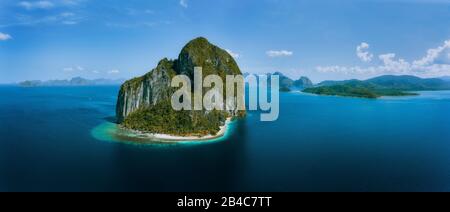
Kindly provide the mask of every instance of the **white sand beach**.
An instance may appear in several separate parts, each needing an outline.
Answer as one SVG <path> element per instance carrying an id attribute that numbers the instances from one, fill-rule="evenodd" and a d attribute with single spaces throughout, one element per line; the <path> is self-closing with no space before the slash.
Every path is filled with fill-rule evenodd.
<path id="1" fill-rule="evenodd" d="M 228 129 L 229 125 L 231 122 L 231 118 L 228 118 L 225 123 L 225 125 L 220 127 L 220 131 L 215 135 L 208 135 L 200 137 L 196 136 L 177 136 L 165 134 L 161 134 L 145 133 L 138 131 L 132 130 L 128 130 L 136 134 L 140 137 L 144 137 L 150 139 L 154 139 L 162 141 L 168 141 L 172 142 L 175 141 L 179 142 L 198 141 L 205 141 L 214 139 L 219 138 L 225 135 L 225 134 Z"/>

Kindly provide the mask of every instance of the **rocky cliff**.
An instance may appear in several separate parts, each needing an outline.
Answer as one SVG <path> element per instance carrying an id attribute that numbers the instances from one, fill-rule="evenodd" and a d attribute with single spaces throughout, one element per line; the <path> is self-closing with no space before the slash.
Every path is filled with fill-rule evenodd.
<path id="1" fill-rule="evenodd" d="M 179 55 L 178 59 L 172 60 L 165 59 L 161 60 L 156 68 L 143 76 L 129 80 L 122 85 L 119 93 L 116 112 L 118 122 L 137 130 L 151 131 L 155 127 L 149 127 L 144 125 L 155 124 L 154 120 L 148 120 L 148 118 L 140 117 L 137 113 L 149 115 L 156 105 L 158 109 L 170 108 L 167 105 L 160 104 L 170 104 L 170 99 L 175 89 L 170 86 L 171 81 L 173 76 L 181 74 L 186 75 L 194 82 L 194 67 L 203 67 L 203 78 L 210 74 L 215 74 L 220 76 L 225 81 L 225 75 L 237 75 L 242 73 L 233 57 L 224 50 L 210 43 L 207 39 L 200 37 L 191 41 L 184 47 Z M 183 123 L 174 123 L 174 124 L 195 126 L 199 124 L 199 120 L 210 119 L 208 112 L 190 112 L 187 120 Z M 229 116 L 241 116 L 245 115 L 245 111 L 226 111 Z M 154 117 L 151 113 L 152 118 L 168 122 L 173 121 L 168 119 L 168 117 Z M 176 114 L 172 117 L 180 117 L 180 114 Z M 243 96 L 236 96 L 236 98 L 243 98 Z M 217 130 L 219 126 L 213 126 Z M 131 114 L 133 118 L 128 118 Z M 134 123 L 138 121 L 142 123 Z M 171 130 L 176 132 L 176 129 Z"/>
<path id="2" fill-rule="evenodd" d="M 172 77 L 176 75 L 176 71 L 174 69 L 174 61 L 169 61 L 168 59 L 164 59 L 159 62 L 157 67 L 143 76 L 126 81 L 121 87 L 118 98 L 116 109 L 117 122 L 122 123 L 127 116 L 142 107 L 155 105 L 162 100 L 169 99 L 172 93 L 172 89 L 170 85 Z"/>
<path id="3" fill-rule="evenodd" d="M 299 88 L 309 88 L 314 86 L 314 85 L 310 79 L 306 77 L 302 76 L 302 77 L 294 82 L 294 86 L 298 87 Z"/>

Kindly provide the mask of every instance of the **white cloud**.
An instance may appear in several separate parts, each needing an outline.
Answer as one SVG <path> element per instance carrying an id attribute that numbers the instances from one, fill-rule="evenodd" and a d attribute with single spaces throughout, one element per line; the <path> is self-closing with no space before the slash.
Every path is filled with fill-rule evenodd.
<path id="1" fill-rule="evenodd" d="M 49 9 L 54 7 L 56 5 L 50 1 L 43 0 L 41 1 L 32 1 L 34 2 L 27 1 L 23 1 L 19 2 L 19 6 L 24 8 L 25 9 L 29 10 L 38 9 Z"/>
<path id="2" fill-rule="evenodd" d="M 450 40 L 448 40 L 443 43 L 445 44 L 436 48 L 430 49 L 429 49 L 426 56 L 420 59 L 413 62 L 414 65 L 420 66 L 429 65 L 433 63 L 441 54 L 442 53 L 448 49 L 450 49 Z"/>
<path id="3" fill-rule="evenodd" d="M 97 74 L 101 73 L 97 70 L 93 70 L 92 73 Z"/>
<path id="4" fill-rule="evenodd" d="M 77 24 L 85 20 L 85 18 L 83 17 L 78 16 L 74 13 L 68 12 L 62 12 L 64 13 L 59 13 L 57 14 L 40 17 L 36 17 L 32 15 L 24 15 L 22 14 L 17 16 L 17 22 L 12 22 L 4 25 L 0 25 L 0 27 L 25 26 L 47 25 L 63 24 L 64 25 L 72 25 Z"/>
<path id="5" fill-rule="evenodd" d="M 341 66 L 317 66 L 316 69 L 316 71 L 323 73 L 330 73 L 349 74 L 360 74 L 368 72 L 374 70 L 365 69 L 358 66 L 351 67 Z"/>
<path id="6" fill-rule="evenodd" d="M 108 71 L 108 74 L 118 74 L 121 72 L 119 70 L 116 69 Z"/>
<path id="7" fill-rule="evenodd" d="M 67 73 L 72 72 L 78 71 L 82 71 L 86 70 L 82 67 L 80 66 L 77 66 L 73 67 L 67 67 L 63 68 L 63 72 L 69 72 Z"/>
<path id="8" fill-rule="evenodd" d="M 428 49 L 426 56 L 420 59 L 409 62 L 401 58 L 397 58 L 395 53 L 380 54 L 378 58 L 382 64 L 378 66 L 358 67 L 360 66 L 320 66 L 316 67 L 316 71 L 324 73 L 356 74 L 368 74 L 372 75 L 387 74 L 401 74 L 416 75 L 426 77 L 434 77 L 439 76 L 450 75 L 450 64 L 446 63 L 435 63 L 435 60 L 440 57 L 442 53 L 447 49 L 450 49 L 450 40 L 446 40 L 443 45 L 433 49 Z"/>
<path id="9" fill-rule="evenodd" d="M 79 23 L 76 21 L 62 21 L 61 23 L 65 25 L 75 25 Z"/>
<path id="10" fill-rule="evenodd" d="M 12 39 L 12 37 L 8 34 L 7 34 L 0 32 L 0 41 L 4 41 Z"/>
<path id="11" fill-rule="evenodd" d="M 385 54 L 379 55 L 379 59 L 383 62 L 384 66 L 381 66 L 384 72 L 392 72 L 403 73 L 407 74 L 410 70 L 411 72 L 411 66 L 409 62 L 407 62 L 403 59 L 396 59 L 396 54 L 392 53 L 387 53 L 389 54 Z"/>
<path id="12" fill-rule="evenodd" d="M 62 17 L 71 17 L 75 16 L 75 14 L 71 12 L 64 12 L 59 15 Z"/>
<path id="13" fill-rule="evenodd" d="M 228 49 L 225 49 L 233 58 L 238 59 L 240 56 L 240 54 L 234 52 Z"/>
<path id="14" fill-rule="evenodd" d="M 370 62 L 372 60 L 373 56 L 374 55 L 367 51 L 369 48 L 369 44 L 364 42 L 361 43 L 361 44 L 357 46 L 356 51 L 357 56 L 364 62 Z"/>
<path id="15" fill-rule="evenodd" d="M 293 54 L 293 52 L 292 51 L 282 50 L 270 50 L 265 53 L 270 57 L 281 57 L 292 56 Z"/>
<path id="16" fill-rule="evenodd" d="M 30 0 L 26 1 L 21 1 L 15 5 L 29 11 L 27 12 L 22 11 L 14 15 L 14 19 L 3 24 L 0 24 L 0 28 L 4 27 L 23 26 L 32 26 L 46 24 L 52 24 L 73 25 L 77 24 L 83 21 L 87 17 L 83 17 L 70 11 L 75 11 L 74 8 L 78 8 L 82 3 L 89 0 Z M 32 10 L 45 10 L 52 10 L 57 12 L 51 13 L 38 13 Z"/>
<path id="17" fill-rule="evenodd" d="M 83 1 L 85 0 L 62 0 L 60 1 L 62 5 L 69 6 L 73 6 L 77 5 Z"/>
<path id="18" fill-rule="evenodd" d="M 63 72 L 73 72 L 74 70 L 74 68 L 72 67 L 65 67 L 67 68 L 63 68 Z"/>
<path id="19" fill-rule="evenodd" d="M 74 13 L 70 12 L 64 12 L 54 16 L 49 16 L 45 19 L 41 20 L 44 21 L 41 23 L 59 23 L 65 25 L 73 25 L 77 24 L 81 21 L 83 21 L 83 18 L 78 16 Z"/>
<path id="20" fill-rule="evenodd" d="M 42 9 L 51 9 L 59 7 L 71 7 L 76 6 L 85 1 L 87 0 L 37 0 L 39 1 L 34 0 L 30 0 L 28 1 L 19 1 L 18 6 L 23 8 L 27 10 Z"/>
<path id="21" fill-rule="evenodd" d="M 186 8 L 188 7 L 188 3 L 187 0 L 180 0 L 179 4 L 183 7 Z"/>

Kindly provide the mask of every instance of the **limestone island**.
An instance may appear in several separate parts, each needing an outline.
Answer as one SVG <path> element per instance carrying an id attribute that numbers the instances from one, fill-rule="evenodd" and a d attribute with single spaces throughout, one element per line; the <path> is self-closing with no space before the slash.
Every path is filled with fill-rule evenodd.
<path id="1" fill-rule="evenodd" d="M 373 99 L 388 96 L 412 96 L 419 95 L 416 91 L 429 91 L 450 90 L 450 82 L 439 78 L 428 78 L 424 79 L 415 76 L 403 75 L 398 76 L 394 75 L 385 75 L 362 81 L 360 80 L 330 81 L 325 81 L 320 83 L 316 86 L 304 89 L 303 92 L 321 95 L 343 96 L 350 97 L 368 98 Z"/>
<path id="2" fill-rule="evenodd" d="M 181 51 L 177 59 L 171 60 L 166 58 L 161 60 L 155 68 L 143 76 L 126 81 L 121 87 L 118 96 L 116 111 L 117 122 L 120 128 L 141 135 L 145 135 L 150 139 L 174 141 L 209 140 L 224 136 L 228 124 L 232 119 L 245 117 L 247 111 L 243 110 L 185 110 L 177 111 L 172 108 L 171 101 L 172 94 L 178 89 L 171 87 L 171 81 L 174 76 L 179 75 L 186 75 L 194 83 L 194 67 L 202 67 L 203 71 L 203 77 L 213 74 L 218 75 L 225 83 L 226 75 L 240 75 L 242 74 L 234 58 L 226 51 L 212 44 L 206 38 L 200 37 L 187 43 Z M 233 99 L 245 98 L 243 93 L 235 92 Z M 208 93 L 209 88 L 203 88 L 203 94 Z"/>

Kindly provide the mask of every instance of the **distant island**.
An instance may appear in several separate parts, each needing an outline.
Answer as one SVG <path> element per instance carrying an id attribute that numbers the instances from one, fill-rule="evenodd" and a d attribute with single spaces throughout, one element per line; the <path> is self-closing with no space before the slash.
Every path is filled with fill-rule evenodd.
<path id="1" fill-rule="evenodd" d="M 414 91 L 437 90 L 450 90 L 450 82 L 444 78 L 433 78 L 425 79 L 413 76 L 403 75 L 404 76 L 385 75 L 383 76 L 377 77 L 362 81 L 360 80 L 332 81 L 325 81 L 320 83 L 314 87 L 304 89 L 303 92 L 321 95 L 328 95 L 343 96 L 367 98 L 378 98 L 384 96 L 400 96 L 417 95 Z"/>
<path id="2" fill-rule="evenodd" d="M 287 92 L 300 91 L 320 95 L 345 96 L 349 97 L 370 98 L 377 98 L 385 96 L 411 96 L 418 95 L 415 91 L 427 91 L 450 90 L 450 76 L 448 76 L 437 78 L 423 78 L 407 75 L 402 75 L 398 76 L 394 75 L 385 75 L 365 80 L 357 80 L 357 79 L 337 81 L 328 80 L 315 84 L 307 77 L 303 76 L 296 80 L 292 79 L 280 72 L 264 74 L 268 77 L 267 85 L 270 86 L 270 77 L 274 75 L 279 76 L 279 88 L 280 92 Z M 244 73 L 245 78 L 250 75 L 259 75 L 257 74 Z"/>
<path id="3" fill-rule="evenodd" d="M 74 77 L 74 78 L 67 80 L 51 80 L 45 81 L 35 80 L 31 80 L 25 81 L 18 83 L 19 86 L 26 87 L 44 87 L 49 86 L 47 87 L 58 86 L 90 86 L 111 85 L 119 85 L 126 81 L 124 80 L 126 79 L 118 79 L 114 80 L 110 79 L 97 79 L 91 80 L 80 77 Z"/>
<path id="4" fill-rule="evenodd" d="M 117 101 L 116 114 L 117 120 L 122 128 L 161 139 L 188 140 L 196 139 L 203 140 L 222 136 L 225 132 L 228 120 L 245 116 L 247 112 L 238 110 L 224 111 L 185 111 L 187 110 L 177 111 L 173 110 L 171 103 L 171 97 L 175 90 L 171 86 L 172 77 L 176 75 L 187 75 L 193 82 L 194 76 L 194 67 L 203 67 L 203 77 L 213 74 L 220 76 L 225 81 L 225 75 L 240 75 L 242 74 L 234 58 L 227 51 L 211 44 L 206 38 L 200 37 L 187 43 L 181 51 L 177 59 L 171 60 L 164 58 L 158 63 L 157 67 L 143 76 L 132 79 L 127 81 L 121 86 Z M 235 94 L 235 98 L 244 98 L 243 94 Z M 204 94 L 209 89 L 203 89 Z"/>
<path id="5" fill-rule="evenodd" d="M 315 84 L 307 77 L 303 76 L 296 80 L 292 79 L 280 72 L 266 73 L 268 80 L 267 85 L 270 86 L 270 76 L 279 76 L 279 88 L 280 92 L 287 92 L 300 91 L 320 95 L 345 96 L 349 97 L 370 98 L 377 98 L 385 96 L 411 96 L 418 95 L 415 91 L 450 90 L 450 77 L 430 78 L 426 79 L 414 76 L 406 75 L 399 76 L 393 75 L 385 75 L 365 80 L 355 80 L 357 79 L 337 81 L 328 80 Z M 258 74 L 254 74 L 247 73 L 243 76 L 256 75 Z"/>
<path id="6" fill-rule="evenodd" d="M 297 90 L 304 90 L 302 89 L 313 87 L 314 85 L 311 80 L 307 77 L 303 76 L 296 80 L 295 81 L 287 76 L 280 72 L 276 72 L 272 73 L 268 73 L 264 75 L 266 75 L 268 80 L 267 82 L 267 86 L 271 85 L 270 80 L 271 76 L 279 76 L 279 88 L 280 92 L 289 92 Z M 252 74 L 247 73 L 243 75 L 245 76 L 245 77 Z M 252 75 L 257 75 L 258 74 L 254 74 Z"/>
<path id="7" fill-rule="evenodd" d="M 270 79 L 271 75 L 275 75 L 279 76 L 279 83 L 280 91 L 283 92 L 289 92 L 295 90 L 301 90 L 307 88 L 309 88 L 313 86 L 313 84 L 310 79 L 304 76 L 300 77 L 297 81 L 296 79 L 295 81 L 281 73 L 282 72 L 276 72 L 272 74 L 268 74 L 268 78 Z"/>

